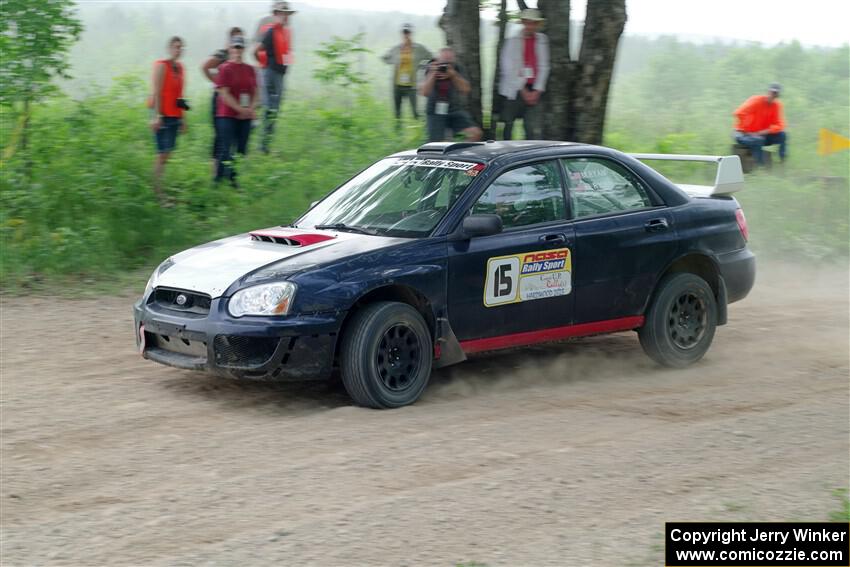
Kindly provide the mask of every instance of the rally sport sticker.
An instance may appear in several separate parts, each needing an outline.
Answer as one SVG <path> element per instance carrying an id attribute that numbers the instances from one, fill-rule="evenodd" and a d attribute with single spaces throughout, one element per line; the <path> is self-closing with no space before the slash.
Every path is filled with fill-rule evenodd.
<path id="1" fill-rule="evenodd" d="M 566 295 L 571 292 L 571 257 L 569 248 L 558 249 L 524 253 L 515 255 L 495 257 L 488 259 L 484 295 L 484 306 L 489 307 Z"/>

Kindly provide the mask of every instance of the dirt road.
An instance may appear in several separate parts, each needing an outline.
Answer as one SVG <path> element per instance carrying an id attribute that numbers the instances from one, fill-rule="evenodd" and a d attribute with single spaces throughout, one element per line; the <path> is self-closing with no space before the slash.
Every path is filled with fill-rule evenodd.
<path id="1" fill-rule="evenodd" d="M 9 298 L 2 301 L 2 564 L 7 565 L 60 564 L 69 565 L 450 565 L 472 561 L 492 565 L 662 565 L 663 525 L 667 520 L 822 520 L 841 505 L 832 491 L 849 483 L 848 294 L 846 270 L 761 269 L 759 284 L 748 299 L 731 307 L 729 325 L 720 329 L 705 361 L 685 371 L 665 371 L 649 362 L 632 333 L 483 356 L 455 368 L 437 372 L 422 402 L 394 412 L 351 408 L 340 387 L 238 383 L 170 369 L 140 359 L 133 344 L 129 296 L 81 301 Z"/>

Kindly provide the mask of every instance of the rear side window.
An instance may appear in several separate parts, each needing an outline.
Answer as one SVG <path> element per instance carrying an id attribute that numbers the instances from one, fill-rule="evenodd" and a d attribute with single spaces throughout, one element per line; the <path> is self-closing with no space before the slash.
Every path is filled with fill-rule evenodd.
<path id="1" fill-rule="evenodd" d="M 472 214 L 496 214 L 500 216 L 505 228 L 520 227 L 565 219 L 565 206 L 564 195 L 560 173 L 556 161 L 547 161 L 516 168 L 501 174 L 486 190 L 472 208 Z"/>
<path id="2" fill-rule="evenodd" d="M 607 160 L 594 158 L 572 158 L 562 160 L 565 169 L 572 211 L 575 218 L 614 213 L 651 207 L 652 203 L 647 190 L 641 181 L 630 172 L 618 164 Z"/>

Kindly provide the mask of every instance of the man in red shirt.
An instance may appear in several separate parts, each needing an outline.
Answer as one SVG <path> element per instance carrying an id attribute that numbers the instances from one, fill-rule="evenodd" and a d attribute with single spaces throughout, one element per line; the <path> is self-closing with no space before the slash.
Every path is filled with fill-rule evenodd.
<path id="1" fill-rule="evenodd" d="M 216 161 L 219 153 L 217 149 L 219 138 L 216 126 L 216 118 L 218 94 L 218 90 L 215 85 L 218 68 L 229 60 L 230 41 L 233 37 L 238 36 L 243 37 L 243 32 L 241 28 L 237 27 L 232 27 L 227 35 L 228 40 L 224 48 L 216 50 L 204 63 L 201 68 L 203 75 L 214 85 L 212 98 L 211 109 L 212 119 L 214 131 L 214 138 L 212 147 L 213 167 L 213 175 L 217 166 Z"/>
<path id="2" fill-rule="evenodd" d="M 784 162 L 786 155 L 786 144 L 787 140 L 782 103 L 778 100 L 781 90 L 781 84 L 773 83 L 769 86 L 767 95 L 754 95 L 747 99 L 734 113 L 736 120 L 736 130 L 735 139 L 737 143 L 745 146 L 751 150 L 753 157 L 758 164 L 764 164 L 763 146 L 779 145 L 779 157 Z"/>
<path id="3" fill-rule="evenodd" d="M 505 97 L 502 114 L 502 118 L 505 124 L 503 136 L 505 140 L 511 140 L 513 123 L 518 118 L 523 118 L 526 139 L 541 139 L 543 122 L 541 97 L 546 88 L 550 67 L 550 55 L 548 39 L 546 35 L 538 31 L 544 19 L 537 9 L 523 9 L 520 15 L 523 27 L 522 33 L 505 41 L 500 54 L 500 69 L 499 94 Z"/>
<path id="4" fill-rule="evenodd" d="M 233 148 L 242 155 L 246 155 L 252 120 L 256 119 L 257 89 L 256 73 L 252 66 L 242 61 L 245 44 L 242 36 L 235 36 L 231 38 L 229 50 L 229 60 L 219 67 L 219 71 L 215 78 L 218 94 L 216 113 L 216 127 L 219 137 L 216 182 L 228 177 L 232 186 L 236 187 L 236 174 L 233 168 Z"/>

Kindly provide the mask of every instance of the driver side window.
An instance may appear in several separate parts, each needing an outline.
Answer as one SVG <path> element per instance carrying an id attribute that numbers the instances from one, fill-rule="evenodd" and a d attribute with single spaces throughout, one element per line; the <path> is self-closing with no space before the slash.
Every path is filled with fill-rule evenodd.
<path id="1" fill-rule="evenodd" d="M 606 214 L 651 207 L 652 203 L 647 191 L 642 182 L 627 170 L 615 163 L 607 160 L 594 158 L 573 158 L 562 160 L 567 178 L 567 186 L 569 191 L 571 208 L 574 218 Z"/>
<path id="2" fill-rule="evenodd" d="M 496 214 L 501 218 L 505 229 L 561 220 L 565 218 L 565 203 L 560 173 L 556 161 L 547 161 L 520 167 L 501 174 L 487 189 L 472 207 L 472 214 Z"/>

